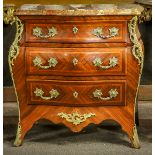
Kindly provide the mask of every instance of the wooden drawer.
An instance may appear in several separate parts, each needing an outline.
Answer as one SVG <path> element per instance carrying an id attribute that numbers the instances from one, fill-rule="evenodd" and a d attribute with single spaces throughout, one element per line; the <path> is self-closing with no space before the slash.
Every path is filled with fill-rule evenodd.
<path id="1" fill-rule="evenodd" d="M 26 48 L 26 62 L 27 74 L 30 75 L 54 75 L 75 76 L 82 76 L 101 75 L 125 75 L 126 73 L 126 61 L 127 48 L 73 48 L 35 48 L 29 47 L 31 48 Z"/>
<path id="2" fill-rule="evenodd" d="M 51 42 L 74 43 L 79 42 L 77 43 L 97 42 L 127 42 L 127 35 L 126 37 L 127 31 L 127 25 L 126 21 L 107 21 L 97 22 L 91 23 L 93 22 L 87 22 L 83 23 L 79 22 L 58 23 L 54 22 L 50 23 L 49 22 L 48 20 L 44 21 L 45 20 L 36 21 L 36 23 L 33 19 L 32 23 L 28 22 L 26 25 L 26 42 Z"/>
<path id="3" fill-rule="evenodd" d="M 74 106 L 94 106 L 115 105 L 125 105 L 126 100 L 125 99 L 125 94 L 127 94 L 123 92 L 127 92 L 126 87 L 126 81 L 124 80 L 116 80 L 110 81 L 112 80 L 96 81 L 56 81 L 52 80 L 40 81 L 27 80 L 27 89 L 28 97 L 27 95 L 28 104 L 32 104 L 39 105 L 39 104 L 44 105 Z"/>

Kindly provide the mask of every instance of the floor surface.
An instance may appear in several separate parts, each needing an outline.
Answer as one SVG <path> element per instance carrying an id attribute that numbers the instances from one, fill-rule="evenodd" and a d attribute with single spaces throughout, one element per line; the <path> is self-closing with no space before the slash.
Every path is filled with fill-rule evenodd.
<path id="1" fill-rule="evenodd" d="M 127 136 L 121 129 L 119 125 L 107 125 L 101 124 L 100 126 L 90 125 L 80 133 L 74 133 L 65 127 L 60 125 L 46 124 L 35 124 L 28 134 L 26 136 L 23 145 L 20 147 L 13 147 L 12 145 L 15 138 L 16 129 L 16 125 L 11 124 L 7 123 L 8 124 L 4 124 L 4 155 L 150 155 L 153 153 L 151 152 L 152 148 L 151 129 L 142 128 L 138 128 L 139 135 L 141 143 L 141 149 L 135 149 L 131 148 L 129 140 Z"/>

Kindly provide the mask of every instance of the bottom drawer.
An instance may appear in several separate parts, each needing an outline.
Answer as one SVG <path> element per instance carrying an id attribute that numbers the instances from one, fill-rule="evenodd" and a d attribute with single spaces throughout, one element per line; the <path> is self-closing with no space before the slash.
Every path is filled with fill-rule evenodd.
<path id="1" fill-rule="evenodd" d="M 109 81 L 111 80 L 97 81 L 65 81 L 47 80 L 41 81 L 33 80 L 27 80 L 27 90 L 28 94 L 27 98 L 28 104 L 43 105 L 59 105 L 68 106 L 95 106 L 116 105 L 125 105 L 126 99 L 125 92 L 127 91 L 126 88 L 126 81 L 124 80 L 117 80 Z"/>

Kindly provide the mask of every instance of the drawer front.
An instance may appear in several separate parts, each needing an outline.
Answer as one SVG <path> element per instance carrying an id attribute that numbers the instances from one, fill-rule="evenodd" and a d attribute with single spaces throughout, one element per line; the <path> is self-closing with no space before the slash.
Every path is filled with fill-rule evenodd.
<path id="1" fill-rule="evenodd" d="M 127 48 L 73 48 L 26 48 L 26 60 L 27 74 L 32 75 L 54 75 L 79 76 L 100 75 L 125 75 L 126 73 L 126 56 Z"/>
<path id="2" fill-rule="evenodd" d="M 70 43 L 79 42 L 83 43 L 90 42 L 127 42 L 127 35 L 126 37 L 127 31 L 127 26 L 125 21 L 109 21 L 98 23 L 87 23 L 89 22 L 83 23 L 76 22 L 64 23 L 47 23 L 47 21 L 43 23 L 42 22 L 44 21 L 40 21 L 37 23 L 27 23 L 26 26 L 26 42 L 57 42 Z"/>
<path id="3" fill-rule="evenodd" d="M 125 105 L 125 100 L 126 84 L 125 80 L 121 80 L 121 81 L 117 80 L 111 81 L 106 80 L 102 81 L 92 81 L 94 82 L 88 81 L 39 81 L 35 81 L 27 80 L 27 85 L 28 95 L 27 100 L 28 98 L 28 104 L 34 104 L 39 105 L 37 104 L 46 105 L 57 105 L 62 106 L 60 105 L 67 106 L 95 106 L 114 105 Z"/>

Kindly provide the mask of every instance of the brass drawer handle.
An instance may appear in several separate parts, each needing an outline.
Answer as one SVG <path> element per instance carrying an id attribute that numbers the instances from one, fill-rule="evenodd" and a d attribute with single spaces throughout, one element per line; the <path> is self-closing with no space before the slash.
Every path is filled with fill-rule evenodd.
<path id="1" fill-rule="evenodd" d="M 36 88 L 36 90 L 34 92 L 35 96 L 39 97 L 45 100 L 49 100 L 55 98 L 57 98 L 59 96 L 59 92 L 57 90 L 53 89 L 51 89 L 50 93 L 49 91 L 50 96 L 49 97 L 45 97 L 43 96 L 44 92 L 42 89 Z"/>
<path id="2" fill-rule="evenodd" d="M 102 62 L 103 63 L 101 59 L 102 58 L 95 58 L 93 61 L 94 66 L 96 66 L 102 69 L 108 69 L 114 67 L 118 64 L 118 59 L 115 57 L 113 57 L 109 59 L 109 65 L 107 66 L 102 66 Z"/>
<path id="3" fill-rule="evenodd" d="M 102 95 L 103 95 L 101 90 L 100 89 L 96 89 L 93 93 L 93 96 L 96 98 L 106 101 L 107 100 L 111 100 L 113 98 L 117 97 L 118 93 L 119 94 L 117 90 L 118 89 L 111 89 L 109 92 L 109 96 L 107 97 L 102 97 Z"/>
<path id="4" fill-rule="evenodd" d="M 70 122 L 75 125 L 79 125 L 80 123 L 84 122 L 89 118 L 97 115 L 94 113 L 90 113 L 80 114 L 77 112 L 76 112 L 69 114 L 61 112 L 62 113 L 58 113 L 57 115 L 62 118 L 66 119 L 67 122 Z"/>
<path id="5" fill-rule="evenodd" d="M 54 37 L 57 33 L 58 35 L 57 30 L 57 29 L 53 27 L 52 28 L 48 28 L 48 34 L 46 35 L 47 34 L 43 34 L 42 30 L 43 29 L 39 27 L 35 27 L 34 29 L 33 27 L 33 35 L 37 37 L 44 38 Z"/>
<path id="6" fill-rule="evenodd" d="M 100 27 L 96 27 L 98 28 L 94 29 L 92 33 L 96 36 L 102 38 L 102 39 L 106 39 L 114 37 L 118 35 L 118 33 L 119 29 L 115 27 L 109 28 L 109 35 L 105 36 L 103 34 L 103 29 Z"/>
<path id="7" fill-rule="evenodd" d="M 42 66 L 43 63 L 40 57 L 35 57 L 35 59 L 33 61 L 34 66 L 38 66 L 39 68 L 46 69 L 53 67 L 55 67 L 57 65 L 58 61 L 57 62 L 56 58 L 50 58 L 48 61 L 49 65 L 47 66 Z"/>

